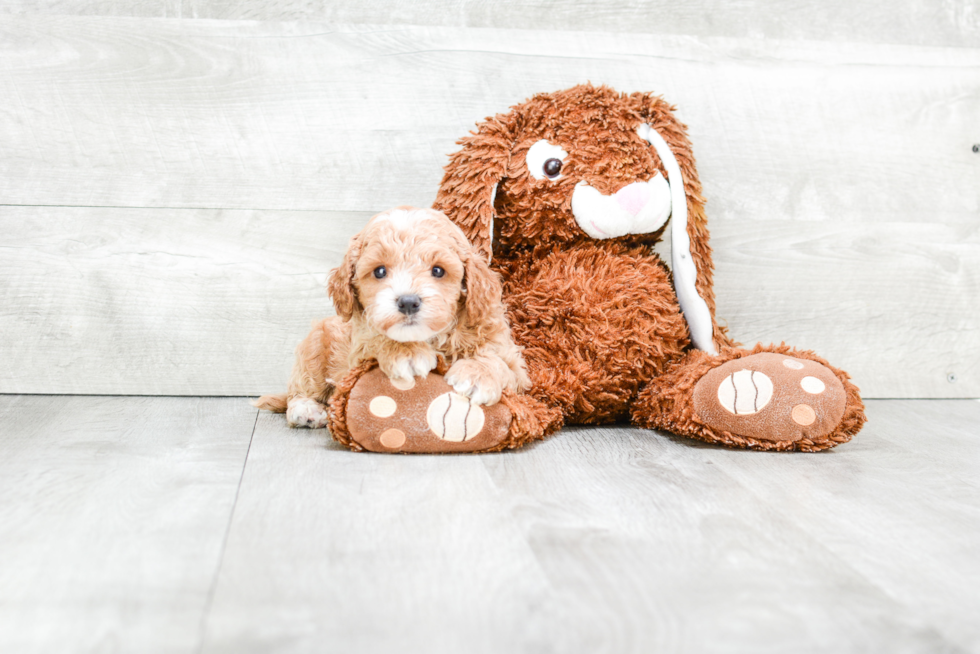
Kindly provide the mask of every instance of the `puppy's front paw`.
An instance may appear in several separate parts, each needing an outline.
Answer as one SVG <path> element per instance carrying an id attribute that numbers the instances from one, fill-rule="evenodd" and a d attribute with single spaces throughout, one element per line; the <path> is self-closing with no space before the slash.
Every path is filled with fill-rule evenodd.
<path id="1" fill-rule="evenodd" d="M 453 364 L 445 376 L 446 382 L 453 387 L 456 392 L 470 398 L 475 404 L 486 405 L 492 405 L 499 402 L 503 389 L 503 384 L 487 367 L 475 361 L 469 360 L 460 360 Z"/>
<path id="2" fill-rule="evenodd" d="M 416 377 L 421 377 L 426 375 L 437 366 L 437 358 L 434 352 L 425 352 L 417 353 L 411 356 L 396 359 L 387 366 L 382 368 L 384 373 L 391 379 L 401 381 L 409 381 Z"/>
<path id="3" fill-rule="evenodd" d="M 326 427 L 327 423 L 327 407 L 313 399 L 302 397 L 289 398 L 286 414 L 287 423 L 292 427 L 316 429 Z"/>

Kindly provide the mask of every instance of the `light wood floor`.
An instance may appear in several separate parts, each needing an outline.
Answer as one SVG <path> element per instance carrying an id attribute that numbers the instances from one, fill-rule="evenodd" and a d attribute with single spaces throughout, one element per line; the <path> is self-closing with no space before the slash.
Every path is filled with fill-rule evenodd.
<path id="1" fill-rule="evenodd" d="M 353 454 L 332 443 L 325 432 L 288 430 L 281 416 L 259 414 L 240 398 L 0 396 L 0 652 L 609 652 L 980 652 L 980 401 L 869 401 L 870 423 L 854 442 L 822 454 L 774 454 L 724 450 L 633 428 L 571 429 L 526 450 L 494 455 L 446 457 Z"/>

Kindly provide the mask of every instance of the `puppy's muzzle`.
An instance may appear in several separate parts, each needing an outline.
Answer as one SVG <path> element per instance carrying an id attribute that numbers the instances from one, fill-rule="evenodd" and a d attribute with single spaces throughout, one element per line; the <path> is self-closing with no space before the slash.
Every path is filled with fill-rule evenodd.
<path id="1" fill-rule="evenodd" d="M 399 312 L 407 316 L 415 315 L 420 310 L 421 300 L 419 296 L 415 294 L 398 296 L 396 302 Z"/>

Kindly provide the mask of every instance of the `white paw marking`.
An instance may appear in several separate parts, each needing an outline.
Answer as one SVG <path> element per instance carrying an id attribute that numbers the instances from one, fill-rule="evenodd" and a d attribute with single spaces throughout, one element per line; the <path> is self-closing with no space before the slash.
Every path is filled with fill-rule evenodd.
<path id="1" fill-rule="evenodd" d="M 453 442 L 462 442 L 476 437 L 483 428 L 485 421 L 485 415 L 482 408 L 465 396 L 451 392 L 447 392 L 434 399 L 428 409 L 426 418 L 430 430 L 441 439 Z"/>
<path id="2" fill-rule="evenodd" d="M 453 387 L 456 392 L 471 399 L 475 404 L 484 405 L 492 405 L 499 402 L 503 390 L 501 384 L 491 380 L 485 380 L 478 375 L 467 374 L 465 366 L 462 370 L 454 367 L 449 370 L 445 378 L 446 383 Z"/>
<path id="3" fill-rule="evenodd" d="M 413 377 L 408 379 L 391 379 L 389 380 L 392 386 L 398 390 L 403 391 L 408 391 L 415 387 L 416 382 Z"/>
<path id="4" fill-rule="evenodd" d="M 370 412 L 377 417 L 381 418 L 385 418 L 389 417 L 395 413 L 397 409 L 397 403 L 391 397 L 385 396 L 378 396 L 371 400 L 369 407 Z"/>
<path id="5" fill-rule="evenodd" d="M 719 403 L 728 411 L 736 415 L 750 415 L 760 411 L 772 400 L 773 386 L 770 378 L 761 372 L 744 369 L 731 374 L 723 380 L 718 389 L 717 395 Z"/>
<path id="6" fill-rule="evenodd" d="M 288 403 L 286 415 L 287 423 L 291 426 L 295 427 L 316 429 L 326 427 L 327 423 L 327 411 L 325 406 L 314 400 L 309 398 L 292 398 Z"/>
<path id="7" fill-rule="evenodd" d="M 428 352 L 419 354 L 396 361 L 391 370 L 390 379 L 404 383 L 416 377 L 421 377 L 426 375 L 437 366 L 437 358 L 435 352 Z"/>
<path id="8" fill-rule="evenodd" d="M 804 391 L 811 394 L 820 394 L 825 390 L 826 386 L 820 379 L 810 376 L 806 376 L 799 382 Z"/>
<path id="9" fill-rule="evenodd" d="M 469 397 L 474 404 L 479 405 L 493 405 L 500 401 L 501 391 L 498 387 L 493 387 L 487 386 L 483 387 L 477 386 L 468 389 L 465 395 Z"/>
<path id="10" fill-rule="evenodd" d="M 447 383 L 452 386 L 455 392 L 463 396 L 469 397 L 469 392 L 471 385 L 469 380 L 451 381 L 447 379 Z"/>

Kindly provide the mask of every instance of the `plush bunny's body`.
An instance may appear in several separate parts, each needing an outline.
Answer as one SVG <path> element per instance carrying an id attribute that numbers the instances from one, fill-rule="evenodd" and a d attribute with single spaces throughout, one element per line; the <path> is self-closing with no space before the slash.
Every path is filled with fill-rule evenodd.
<path id="1" fill-rule="evenodd" d="M 608 88 L 585 85 L 537 96 L 480 124 L 476 132 L 460 141 L 462 148 L 451 157 L 434 207 L 456 222 L 501 276 L 514 339 L 523 348 L 533 386 L 529 398 L 507 398 L 515 408 L 532 416 L 533 436 L 512 434 L 508 448 L 552 432 L 563 424 L 593 424 L 623 421 L 727 445 L 763 449 L 820 450 L 848 441 L 864 424 L 863 403 L 849 377 L 812 353 L 781 346 L 757 347 L 751 351 L 737 348 L 715 320 L 712 260 L 701 188 L 686 130 L 665 101 L 650 94 L 620 94 Z M 671 224 L 672 263 L 669 269 L 651 249 L 666 233 Z"/>
<path id="2" fill-rule="evenodd" d="M 686 326 L 673 292 L 668 269 L 647 249 L 613 244 L 587 244 L 569 249 L 558 249 L 536 257 L 521 252 L 511 258 L 495 259 L 491 267 L 501 272 L 505 280 L 504 295 L 515 340 L 523 348 L 532 382 L 532 394 L 546 403 L 560 408 L 568 424 L 598 424 L 628 420 L 630 409 L 639 391 L 651 380 L 665 373 L 669 365 L 682 357 L 689 344 Z"/>

